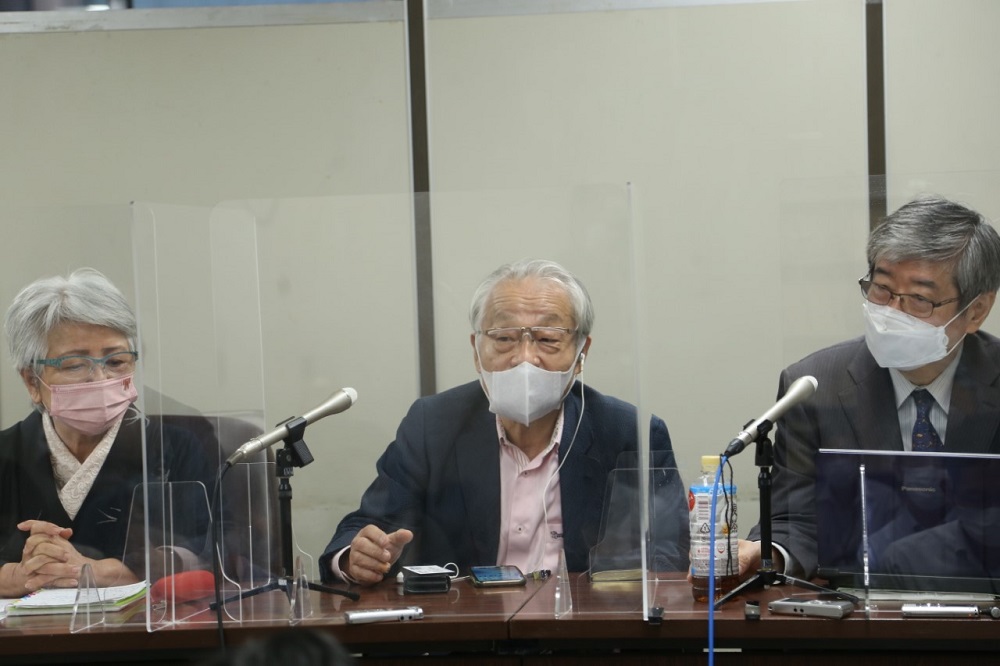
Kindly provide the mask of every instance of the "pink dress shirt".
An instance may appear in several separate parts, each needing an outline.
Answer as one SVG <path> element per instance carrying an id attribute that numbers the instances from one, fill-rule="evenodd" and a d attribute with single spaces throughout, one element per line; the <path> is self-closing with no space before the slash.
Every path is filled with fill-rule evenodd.
<path id="1" fill-rule="evenodd" d="M 563 428 L 563 415 L 560 411 L 549 446 L 533 459 L 529 460 L 523 452 L 508 441 L 499 417 L 497 421 L 500 461 L 501 511 L 497 564 L 510 564 L 518 566 L 523 572 L 528 573 L 541 569 L 555 570 L 563 544 L 558 448 Z"/>

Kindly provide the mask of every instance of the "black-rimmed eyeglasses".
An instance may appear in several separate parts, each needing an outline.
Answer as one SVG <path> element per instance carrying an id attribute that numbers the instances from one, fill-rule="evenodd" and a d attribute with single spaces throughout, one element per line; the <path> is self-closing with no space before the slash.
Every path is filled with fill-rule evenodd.
<path id="1" fill-rule="evenodd" d="M 867 277 L 863 277 L 858 282 L 863 295 L 869 302 L 879 305 L 889 305 L 894 298 L 899 299 L 900 309 L 905 313 L 918 318 L 929 318 L 938 307 L 960 300 L 959 296 L 935 302 L 916 294 L 897 293 L 880 284 L 874 282 Z"/>

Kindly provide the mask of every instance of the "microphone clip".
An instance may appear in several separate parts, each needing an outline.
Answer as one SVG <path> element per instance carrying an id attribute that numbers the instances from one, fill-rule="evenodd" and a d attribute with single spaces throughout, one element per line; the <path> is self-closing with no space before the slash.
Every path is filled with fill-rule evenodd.
<path id="1" fill-rule="evenodd" d="M 755 452 L 755 466 L 760 467 L 773 465 L 773 446 L 769 434 L 773 426 L 772 421 L 764 419 L 758 428 L 757 435 L 753 442 L 757 445 Z"/>
<path id="2" fill-rule="evenodd" d="M 758 442 L 763 439 L 767 438 L 774 424 L 768 419 L 762 419 L 757 425 L 755 437 L 751 441 L 754 443 Z M 749 422 L 753 424 L 753 421 Z"/>
<path id="3" fill-rule="evenodd" d="M 288 420 L 278 425 L 284 425 L 289 432 L 283 439 L 285 446 L 276 455 L 276 461 L 279 466 L 297 467 L 301 468 L 313 462 L 314 459 L 303 438 L 305 429 L 308 424 L 305 418 L 300 416 Z M 286 472 L 291 476 L 291 468 Z"/>
<path id="4" fill-rule="evenodd" d="M 757 443 L 762 440 L 766 440 L 774 424 L 768 419 L 763 419 L 758 421 L 752 419 L 745 424 L 742 431 L 730 443 L 722 455 L 729 459 L 740 453 L 748 446 L 753 443 Z"/>

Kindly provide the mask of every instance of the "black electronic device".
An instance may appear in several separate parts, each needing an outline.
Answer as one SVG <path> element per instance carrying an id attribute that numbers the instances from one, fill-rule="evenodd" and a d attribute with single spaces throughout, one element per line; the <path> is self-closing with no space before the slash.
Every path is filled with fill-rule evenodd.
<path id="1" fill-rule="evenodd" d="M 451 571 L 445 568 L 436 566 L 405 566 L 401 569 L 403 588 L 403 592 L 409 594 L 425 594 L 449 592 L 451 585 Z"/>

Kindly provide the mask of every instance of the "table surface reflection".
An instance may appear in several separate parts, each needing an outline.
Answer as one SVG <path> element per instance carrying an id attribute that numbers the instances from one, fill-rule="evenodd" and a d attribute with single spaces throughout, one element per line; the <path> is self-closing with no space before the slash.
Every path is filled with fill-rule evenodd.
<path id="1" fill-rule="evenodd" d="M 680 574 L 647 583 L 645 600 L 641 581 L 591 583 L 585 574 L 573 574 L 570 581 L 573 609 L 567 616 L 555 618 L 555 579 L 531 580 L 523 587 L 483 589 L 459 580 L 448 593 L 404 595 L 400 587 L 389 583 L 357 590 L 361 596 L 357 602 L 336 594 L 309 592 L 310 616 L 299 624 L 324 628 L 352 649 L 370 654 L 418 654 L 429 651 L 494 654 L 506 644 L 528 651 L 571 649 L 701 650 L 707 643 L 708 605 L 694 601 L 688 583 Z M 993 650 L 1000 624 L 988 619 L 903 619 L 897 606 L 866 615 L 862 610 L 843 620 L 770 615 L 766 609 L 769 600 L 800 594 L 808 599 L 814 595 L 798 588 L 774 587 L 731 600 L 714 614 L 716 646 L 758 650 L 912 650 L 935 649 Z M 109 653 L 143 655 L 205 655 L 220 645 L 215 616 L 204 603 L 177 608 L 182 621 L 147 632 L 145 607 L 141 604 L 106 616 L 106 624 L 71 633 L 69 615 L 6 618 L 0 631 L 0 661 L 72 654 L 77 660 Z M 289 605 L 284 592 L 275 591 L 228 605 L 242 620 L 224 623 L 226 642 L 232 645 L 289 628 Z M 419 605 L 425 613 L 421 621 L 346 625 L 344 611 L 357 609 L 400 608 Z M 744 619 L 745 599 L 757 600 L 762 610 L 760 621 Z M 644 604 L 663 608 L 661 623 L 646 621 L 643 611 Z"/>
<path id="2" fill-rule="evenodd" d="M 868 613 L 859 609 L 843 620 L 770 614 L 766 606 L 771 600 L 792 596 L 813 599 L 817 594 L 797 587 L 780 585 L 765 589 L 757 589 L 729 601 L 713 613 L 716 645 L 752 649 L 818 649 L 848 649 L 897 646 L 912 649 L 941 646 L 946 643 L 964 649 L 995 649 L 1000 625 L 988 617 L 975 619 L 902 618 L 899 603 L 885 603 Z M 557 648 L 564 642 L 584 640 L 593 643 L 642 646 L 667 641 L 674 647 L 689 648 L 706 647 L 710 607 L 694 600 L 689 583 L 679 575 L 670 575 L 648 583 L 646 596 L 650 607 L 662 608 L 662 621 L 658 623 L 646 621 L 643 614 L 643 588 L 640 582 L 590 582 L 584 574 L 572 579 L 573 612 L 567 617 L 555 618 L 554 580 L 538 592 L 510 619 L 511 639 L 538 641 L 540 645 Z M 761 610 L 760 620 L 747 620 L 744 607 L 748 600 L 757 601 Z"/>

